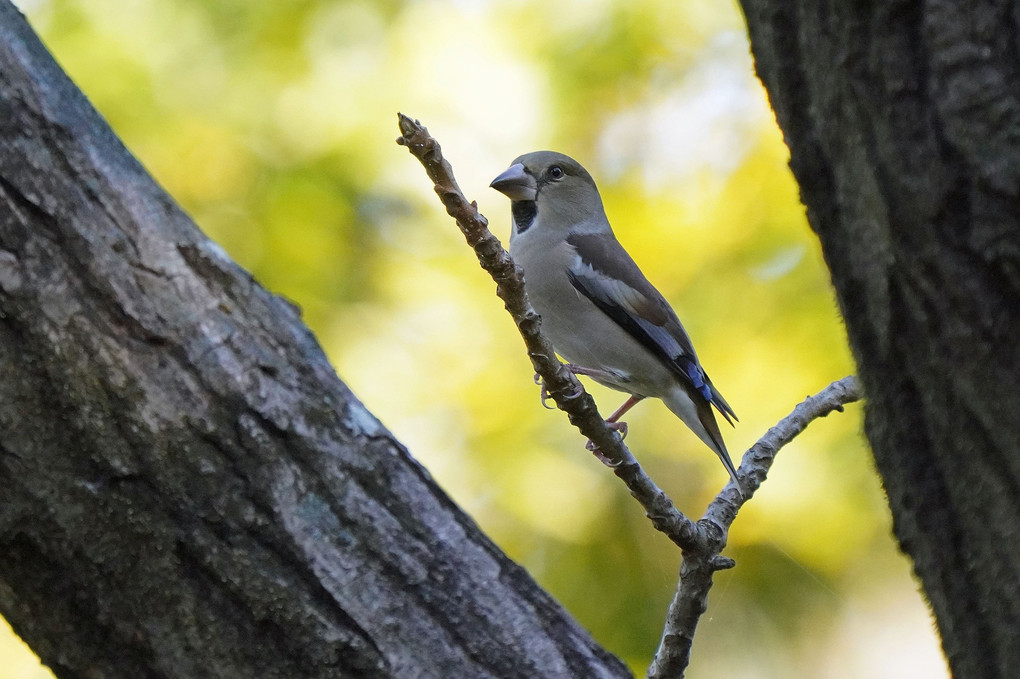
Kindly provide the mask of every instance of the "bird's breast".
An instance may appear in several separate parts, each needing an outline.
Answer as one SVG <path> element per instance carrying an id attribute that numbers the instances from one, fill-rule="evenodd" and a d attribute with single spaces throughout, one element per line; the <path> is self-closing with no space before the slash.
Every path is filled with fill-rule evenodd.
<path id="1" fill-rule="evenodd" d="M 675 380 L 659 359 L 650 352 L 574 287 L 567 274 L 578 258 L 576 250 L 564 241 L 556 243 L 541 242 L 540 238 L 530 239 L 523 235 L 511 241 L 510 253 L 524 272 L 526 289 L 531 303 L 542 318 L 542 329 L 562 358 L 572 364 L 604 371 L 613 377 L 609 380 L 597 380 L 606 386 L 626 392 L 646 396 L 656 396 L 667 393 L 675 387 Z"/>

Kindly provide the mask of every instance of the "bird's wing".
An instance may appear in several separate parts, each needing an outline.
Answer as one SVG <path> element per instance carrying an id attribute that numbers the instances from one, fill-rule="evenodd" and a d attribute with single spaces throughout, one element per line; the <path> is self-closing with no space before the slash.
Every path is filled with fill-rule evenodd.
<path id="1" fill-rule="evenodd" d="M 732 409 L 711 382 L 699 362 L 690 339 L 676 314 L 656 288 L 647 280 L 633 260 L 611 234 L 571 234 L 566 241 L 577 251 L 577 261 L 568 271 L 568 278 L 574 287 L 648 350 L 658 357 L 708 402 L 712 403 L 731 424 L 736 417 Z"/>

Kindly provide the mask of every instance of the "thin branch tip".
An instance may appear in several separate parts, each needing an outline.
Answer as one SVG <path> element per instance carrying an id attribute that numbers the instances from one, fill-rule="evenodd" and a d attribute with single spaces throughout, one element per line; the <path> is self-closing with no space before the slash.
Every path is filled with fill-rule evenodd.
<path id="1" fill-rule="evenodd" d="M 417 119 L 413 119 L 405 114 L 398 112 L 398 125 L 402 136 L 396 140 L 397 145 L 405 146 L 409 148 L 416 147 L 420 148 L 430 143 L 434 143 L 434 139 L 428 134 L 427 128 L 420 123 Z"/>
<path id="2" fill-rule="evenodd" d="M 406 135 L 411 134 L 417 131 L 421 131 L 426 130 L 419 120 L 410 117 L 398 111 L 398 124 L 402 132 Z"/>

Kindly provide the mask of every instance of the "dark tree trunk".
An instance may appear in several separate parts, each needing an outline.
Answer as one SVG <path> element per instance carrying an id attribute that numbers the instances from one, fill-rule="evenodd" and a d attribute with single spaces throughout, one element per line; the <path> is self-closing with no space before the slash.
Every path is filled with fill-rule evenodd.
<path id="1" fill-rule="evenodd" d="M 1020 678 L 1020 280 L 1020 7 L 1010 1 L 833 3 L 743 0 L 757 66 L 791 150 L 791 164 L 829 265 L 867 396 L 866 429 L 890 501 L 897 538 L 910 556 L 936 616 L 951 669 L 958 679 Z"/>
<path id="2" fill-rule="evenodd" d="M 59 677 L 624 677 L 627 669 L 597 646 L 524 572 L 501 554 L 340 382 L 292 305 L 266 292 L 205 237 L 135 161 L 48 55 L 12 4 L 0 0 L 0 404 L 0 611 Z"/>

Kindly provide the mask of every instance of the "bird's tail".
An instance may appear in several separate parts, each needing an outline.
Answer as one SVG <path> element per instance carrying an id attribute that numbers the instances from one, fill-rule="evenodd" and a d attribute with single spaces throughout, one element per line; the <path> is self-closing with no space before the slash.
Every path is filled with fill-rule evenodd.
<path id="1" fill-rule="evenodd" d="M 733 482 L 742 496 L 747 497 L 728 452 L 710 402 L 702 398 L 692 397 L 687 391 L 678 391 L 663 399 L 667 407 L 683 420 L 686 425 L 710 448 L 716 453 Z M 728 404 L 725 410 L 729 410 Z"/>
<path id="2" fill-rule="evenodd" d="M 699 420 L 703 426 L 705 431 L 708 435 L 708 439 L 702 438 L 717 455 L 725 468 L 741 496 L 746 497 L 743 487 L 737 475 L 736 470 L 730 457 L 710 404 L 706 400 L 696 404 Z"/>
<path id="3" fill-rule="evenodd" d="M 733 410 L 726 401 L 722 395 L 706 377 L 706 381 L 710 389 L 712 397 L 711 402 L 718 410 L 731 426 L 735 426 L 734 422 L 739 420 Z"/>

